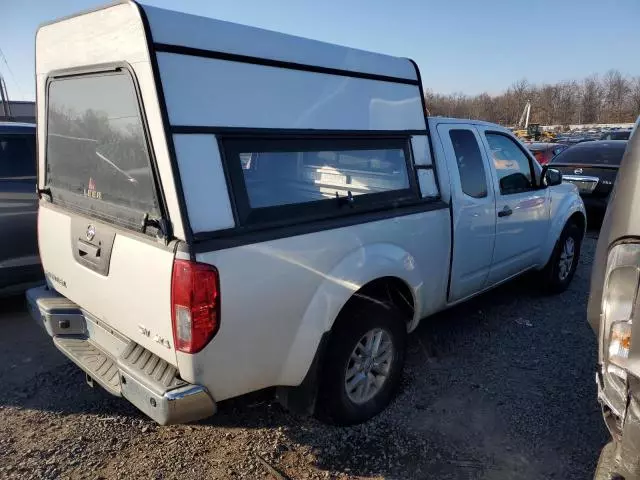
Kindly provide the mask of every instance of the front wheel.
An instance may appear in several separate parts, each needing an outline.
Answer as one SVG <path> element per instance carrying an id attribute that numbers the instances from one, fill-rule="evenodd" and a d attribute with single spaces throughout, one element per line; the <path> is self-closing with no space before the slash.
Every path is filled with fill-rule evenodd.
<path id="1" fill-rule="evenodd" d="M 560 236 L 550 259 L 544 270 L 542 275 L 544 283 L 543 287 L 550 293 L 561 293 L 567 289 L 575 273 L 579 261 L 581 245 L 583 233 L 579 227 L 574 223 L 569 223 L 565 227 Z"/>
<path id="2" fill-rule="evenodd" d="M 366 301 L 359 301 L 349 307 L 338 318 L 327 347 L 327 354 L 322 371 L 322 378 L 319 395 L 319 414 L 321 418 L 335 424 L 346 425 L 364 422 L 379 413 L 389 404 L 400 382 L 404 363 L 407 332 L 405 320 L 396 307 L 390 304 L 378 304 Z"/>

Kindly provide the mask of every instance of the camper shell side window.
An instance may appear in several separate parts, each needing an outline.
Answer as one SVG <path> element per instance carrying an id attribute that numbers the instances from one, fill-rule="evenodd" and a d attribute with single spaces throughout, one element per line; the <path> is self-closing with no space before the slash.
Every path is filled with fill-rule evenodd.
<path id="1" fill-rule="evenodd" d="M 223 155 L 234 196 L 238 218 L 242 225 L 266 224 L 283 222 L 296 223 L 300 220 L 311 220 L 403 205 L 419 199 L 412 162 L 409 137 L 333 138 L 290 138 L 286 136 L 275 136 L 268 138 L 227 138 L 221 140 Z"/>

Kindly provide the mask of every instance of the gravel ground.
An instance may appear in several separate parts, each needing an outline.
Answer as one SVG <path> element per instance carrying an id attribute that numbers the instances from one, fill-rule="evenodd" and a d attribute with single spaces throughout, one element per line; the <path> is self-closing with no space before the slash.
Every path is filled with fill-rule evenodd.
<path id="1" fill-rule="evenodd" d="M 257 479 L 278 478 L 261 459 L 281 473 L 283 478 L 300 479 L 348 478 L 525 479 L 590 479 L 601 448 L 608 439 L 598 408 L 594 380 L 596 352 L 594 335 L 585 319 L 589 273 L 596 242 L 593 232 L 585 241 L 581 262 L 571 288 L 561 296 L 545 297 L 532 288 L 531 278 L 519 280 L 425 321 L 411 338 L 403 389 L 388 410 L 366 424 L 341 429 L 287 413 L 264 392 L 220 404 L 219 414 L 198 424 L 158 427 L 126 402 L 85 384 L 84 375 L 57 352 L 43 332 L 30 321 L 21 299 L 0 301 L 0 478 L 244 478 Z"/>

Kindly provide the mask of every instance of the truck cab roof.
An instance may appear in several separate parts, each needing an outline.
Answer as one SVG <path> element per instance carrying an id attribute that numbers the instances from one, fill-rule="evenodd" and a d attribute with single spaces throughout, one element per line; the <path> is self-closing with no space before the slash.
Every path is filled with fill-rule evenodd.
<path id="1" fill-rule="evenodd" d="M 474 125 L 479 126 L 490 127 L 500 131 L 509 132 L 509 130 L 501 125 L 490 122 L 480 120 L 470 119 L 465 119 L 446 117 L 429 117 L 429 122 L 433 124 L 447 124 Z"/>
<path id="2" fill-rule="evenodd" d="M 35 133 L 36 125 L 31 123 L 13 122 L 0 121 L 0 133 Z"/>

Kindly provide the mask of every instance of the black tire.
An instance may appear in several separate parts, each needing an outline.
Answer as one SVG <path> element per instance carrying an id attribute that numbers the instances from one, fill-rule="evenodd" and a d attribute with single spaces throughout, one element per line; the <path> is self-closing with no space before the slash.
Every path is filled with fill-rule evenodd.
<path id="1" fill-rule="evenodd" d="M 382 305 L 367 301 L 356 301 L 342 312 L 337 320 L 330 337 L 322 367 L 317 414 L 321 420 L 338 425 L 347 425 L 361 423 L 380 413 L 391 401 L 400 383 L 404 364 L 407 334 L 405 319 L 398 309 L 390 303 Z M 345 384 L 348 366 L 353 364 L 350 359 L 352 353 L 362 338 L 368 333 L 379 329 L 385 331 L 393 346 L 387 377 L 372 398 L 361 403 L 356 403 L 350 398 Z"/>
<path id="2" fill-rule="evenodd" d="M 549 261 L 542 272 L 542 287 L 547 293 L 554 294 L 565 292 L 571 282 L 577 268 L 579 262 L 583 232 L 575 223 L 568 223 L 564 228 L 559 238 Z M 574 252 L 570 268 L 567 270 L 562 268 L 561 264 L 563 260 L 563 251 L 568 238 L 573 239 Z"/>

